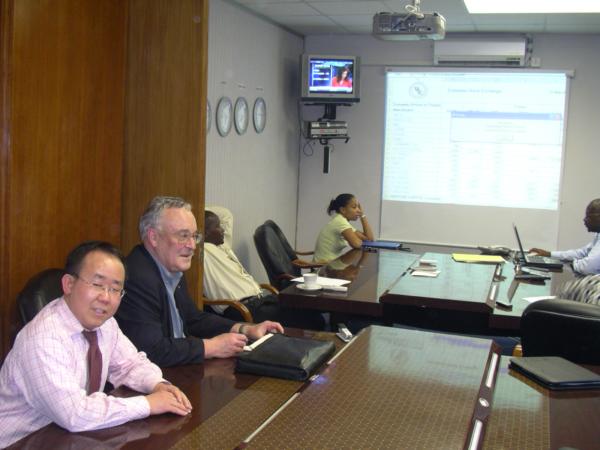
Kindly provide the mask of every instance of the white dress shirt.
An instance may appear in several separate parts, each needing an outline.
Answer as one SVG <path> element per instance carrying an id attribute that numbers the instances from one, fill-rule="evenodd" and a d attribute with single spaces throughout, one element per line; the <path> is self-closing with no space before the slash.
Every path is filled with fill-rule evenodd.
<path id="1" fill-rule="evenodd" d="M 208 299 L 227 299 L 240 300 L 249 297 L 261 294 L 261 289 L 254 279 L 244 268 L 237 258 L 232 250 L 225 244 L 219 246 L 206 242 L 204 245 L 204 264 L 203 279 L 204 293 Z M 222 314 L 227 305 L 210 305 L 215 311 Z"/>
<path id="2" fill-rule="evenodd" d="M 48 304 L 20 332 L 0 371 L 0 449 L 53 422 L 72 432 L 104 428 L 118 425 L 131 420 L 147 417 L 150 413 L 149 403 L 144 396 L 121 398 L 109 396 L 100 391 L 87 396 L 86 389 L 88 374 L 86 357 L 88 349 L 88 343 L 82 333 L 83 328 L 62 297 Z M 101 390 L 108 379 L 115 387 L 125 385 L 139 392 L 149 393 L 159 382 L 163 381 L 161 370 L 147 359 L 144 353 L 139 352 L 119 328 L 114 318 L 110 318 L 98 329 L 98 342 L 102 357 Z"/>

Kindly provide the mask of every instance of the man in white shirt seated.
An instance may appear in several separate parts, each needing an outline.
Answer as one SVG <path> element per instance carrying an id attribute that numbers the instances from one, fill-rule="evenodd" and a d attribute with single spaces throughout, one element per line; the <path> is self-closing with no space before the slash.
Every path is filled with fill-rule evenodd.
<path id="1" fill-rule="evenodd" d="M 317 312 L 282 307 L 275 295 L 263 292 L 260 286 L 244 268 L 229 245 L 224 242 L 225 233 L 221 226 L 220 217 L 208 209 L 205 213 L 205 230 L 203 283 L 205 296 L 209 299 L 226 299 L 241 300 L 251 313 L 255 322 L 260 322 L 266 320 L 278 321 L 285 326 L 322 330 L 325 324 L 323 317 Z M 223 305 L 210 305 L 216 312 L 237 321 L 243 320 L 241 315 L 235 308 Z"/>
<path id="2" fill-rule="evenodd" d="M 45 306 L 20 332 L 0 371 L 0 449 L 53 422 L 69 431 L 76 432 L 111 427 L 133 420 L 167 412 L 185 416 L 191 411 L 191 404 L 183 392 L 163 379 L 161 370 L 136 349 L 129 339 L 121 332 L 113 316 L 120 304 L 124 291 L 125 270 L 121 254 L 111 244 L 99 241 L 89 241 L 78 246 L 68 256 L 62 283 L 64 295 Z M 116 386 L 125 385 L 143 394 L 126 398 L 117 398 L 103 393 L 106 380 Z"/>
<path id="3" fill-rule="evenodd" d="M 593 274 L 600 274 L 600 199 L 595 199 L 590 202 L 586 209 L 584 220 L 584 224 L 589 232 L 597 233 L 592 241 L 582 248 L 563 251 L 549 251 L 538 248 L 531 248 L 529 252 L 545 256 L 550 256 L 565 261 L 570 261 L 573 269 L 575 272 L 586 275 Z"/>

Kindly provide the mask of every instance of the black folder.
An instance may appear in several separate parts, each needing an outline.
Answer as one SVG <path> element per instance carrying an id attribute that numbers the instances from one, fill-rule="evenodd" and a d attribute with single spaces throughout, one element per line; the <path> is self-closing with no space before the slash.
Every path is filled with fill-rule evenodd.
<path id="1" fill-rule="evenodd" d="M 546 388 L 554 390 L 591 389 L 600 389 L 600 375 L 571 362 L 563 358 L 554 356 L 544 356 L 542 357 L 518 357 L 511 358 L 509 368 L 514 370 L 533 380 Z"/>
<path id="2" fill-rule="evenodd" d="M 282 334 L 275 334 L 251 351 L 242 352 L 238 357 L 236 363 L 236 371 L 274 377 L 303 381 L 307 379 L 335 353 L 335 344 L 330 341 L 324 341 L 313 339 L 287 336 Z"/>

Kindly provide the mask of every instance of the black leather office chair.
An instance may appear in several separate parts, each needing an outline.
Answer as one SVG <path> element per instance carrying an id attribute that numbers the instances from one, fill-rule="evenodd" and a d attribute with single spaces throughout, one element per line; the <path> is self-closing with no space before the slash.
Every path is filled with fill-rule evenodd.
<path id="1" fill-rule="evenodd" d="M 63 294 L 61 281 L 62 277 L 65 273 L 63 269 L 52 268 L 43 271 L 37 274 L 28 281 L 23 289 L 18 295 L 16 300 L 19 313 L 23 325 L 30 321 L 40 310 L 50 302 Z"/>
<path id="2" fill-rule="evenodd" d="M 541 300 L 531 304 L 523 312 L 521 320 L 521 331 L 523 356 L 560 356 L 573 362 L 584 364 L 600 364 L 600 306 L 563 299 Z"/>
<path id="3" fill-rule="evenodd" d="M 305 261 L 299 258 L 298 255 L 309 255 L 313 252 L 297 252 L 291 246 L 283 233 L 276 223 L 271 220 L 268 220 L 257 228 L 254 234 L 254 240 L 259 256 L 268 275 L 270 284 L 274 286 L 276 289 L 281 290 L 291 284 L 290 280 L 301 275 L 301 269 L 305 268 L 311 269 L 323 266 L 322 264 Z"/>

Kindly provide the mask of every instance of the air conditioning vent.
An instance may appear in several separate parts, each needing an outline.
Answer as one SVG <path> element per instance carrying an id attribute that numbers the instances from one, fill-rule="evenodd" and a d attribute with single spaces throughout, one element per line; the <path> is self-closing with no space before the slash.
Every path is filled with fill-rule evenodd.
<path id="1" fill-rule="evenodd" d="M 518 67 L 525 67 L 527 46 L 525 37 L 503 37 L 501 38 L 480 39 L 466 38 L 447 38 L 442 41 L 435 41 L 434 46 L 434 65 L 443 66 Z"/>

